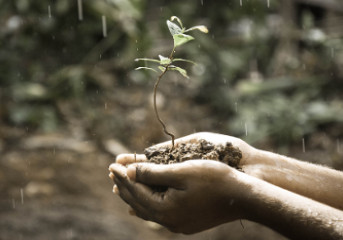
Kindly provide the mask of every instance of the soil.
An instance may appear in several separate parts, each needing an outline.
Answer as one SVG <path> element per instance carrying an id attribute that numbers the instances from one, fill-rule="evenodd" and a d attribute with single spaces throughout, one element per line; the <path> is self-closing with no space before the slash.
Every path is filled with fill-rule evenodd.
<path id="1" fill-rule="evenodd" d="M 153 146 L 145 149 L 144 153 L 146 156 L 149 162 L 160 164 L 170 164 L 195 159 L 202 159 L 215 160 L 220 161 L 232 167 L 239 169 L 239 163 L 242 157 L 242 153 L 239 149 L 234 147 L 229 141 L 224 145 L 215 145 L 203 139 L 202 139 L 197 142 L 193 143 L 181 143 L 176 147 L 172 149 L 169 147 L 161 147 L 157 148 Z"/>

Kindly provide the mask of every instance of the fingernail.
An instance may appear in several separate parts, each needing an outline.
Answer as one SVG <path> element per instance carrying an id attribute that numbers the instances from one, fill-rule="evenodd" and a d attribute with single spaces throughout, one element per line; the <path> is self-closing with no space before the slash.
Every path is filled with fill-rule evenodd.
<path id="1" fill-rule="evenodd" d="M 136 166 L 134 165 L 130 165 L 127 169 L 127 176 L 128 176 L 130 180 L 135 181 L 136 179 Z"/>
<path id="2" fill-rule="evenodd" d="M 112 190 L 114 194 L 119 194 L 119 190 L 116 184 L 113 186 L 113 190 Z"/>
<path id="3" fill-rule="evenodd" d="M 109 176 L 113 181 L 115 177 L 113 173 L 111 173 L 113 172 L 109 173 Z"/>

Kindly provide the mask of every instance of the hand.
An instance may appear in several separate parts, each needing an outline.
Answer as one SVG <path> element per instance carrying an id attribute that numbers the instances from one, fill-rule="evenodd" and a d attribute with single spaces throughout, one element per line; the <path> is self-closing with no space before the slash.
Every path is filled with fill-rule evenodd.
<path id="1" fill-rule="evenodd" d="M 220 162 L 208 160 L 192 160 L 181 163 L 166 165 L 159 165 L 148 163 L 139 163 L 126 167 L 120 164 L 112 164 L 109 169 L 113 173 L 112 177 L 119 190 L 120 197 L 132 207 L 138 217 L 159 223 L 174 232 L 189 234 L 201 231 L 223 223 L 245 217 L 243 202 L 247 191 L 242 183 L 241 178 L 242 173 Z M 166 190 L 162 192 L 158 192 L 153 190 L 152 186 L 163 186 Z"/>
<path id="2" fill-rule="evenodd" d="M 233 137 L 226 135 L 214 133 L 206 132 L 200 132 L 183 137 L 175 140 L 175 148 L 180 144 L 185 143 L 193 143 L 203 139 L 215 145 L 224 145 L 228 142 L 232 143 L 233 146 L 239 149 L 242 153 L 242 159 L 240 160 L 239 167 L 242 168 L 246 164 L 248 164 L 248 162 L 252 162 L 252 159 L 256 151 L 257 150 L 242 140 L 238 138 Z M 144 154 L 119 154 L 116 159 L 116 163 L 124 165 L 128 165 L 137 162 L 145 162 L 148 160 Z M 164 147 L 168 146 L 171 147 L 171 141 L 166 141 L 168 142 L 161 143 L 154 146 L 155 147 Z"/>

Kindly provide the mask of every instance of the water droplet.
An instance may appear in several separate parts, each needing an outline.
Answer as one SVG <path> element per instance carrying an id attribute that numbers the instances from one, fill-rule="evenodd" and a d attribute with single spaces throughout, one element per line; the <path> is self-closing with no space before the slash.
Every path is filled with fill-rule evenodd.
<path id="1" fill-rule="evenodd" d="M 24 193 L 22 188 L 20 189 L 21 199 L 21 203 L 23 206 L 24 202 Z"/>
<path id="2" fill-rule="evenodd" d="M 82 4 L 82 0 L 78 0 L 77 4 L 78 6 L 78 17 L 81 22 L 83 19 L 83 11 Z"/>
<path id="3" fill-rule="evenodd" d="M 105 110 L 107 110 L 107 101 L 104 105 Z"/>
<path id="4" fill-rule="evenodd" d="M 302 147 L 304 154 L 306 152 L 305 145 L 305 140 L 306 139 L 302 138 Z"/>
<path id="5" fill-rule="evenodd" d="M 103 36 L 106 37 L 107 37 L 107 25 L 106 18 L 103 14 L 102 19 Z"/>
<path id="6" fill-rule="evenodd" d="M 248 136 L 248 127 L 246 121 L 245 124 L 245 135 Z"/>
<path id="7" fill-rule="evenodd" d="M 12 199 L 12 206 L 14 210 L 16 207 L 15 199 Z"/>
<path id="8" fill-rule="evenodd" d="M 267 6 L 269 9 L 270 5 L 270 0 L 267 0 Z"/>
<path id="9" fill-rule="evenodd" d="M 242 6 L 242 0 L 240 0 L 240 6 Z"/>
<path id="10" fill-rule="evenodd" d="M 235 111 L 237 114 L 238 110 L 238 104 L 239 103 L 235 102 Z"/>
<path id="11" fill-rule="evenodd" d="M 331 58 L 334 58 L 335 52 L 333 46 L 331 49 Z"/>
<path id="12" fill-rule="evenodd" d="M 53 17 L 51 15 L 51 8 L 49 4 L 48 7 L 48 14 L 49 18 Z"/>
<path id="13" fill-rule="evenodd" d="M 202 7 L 204 4 L 203 0 L 200 0 Z"/>

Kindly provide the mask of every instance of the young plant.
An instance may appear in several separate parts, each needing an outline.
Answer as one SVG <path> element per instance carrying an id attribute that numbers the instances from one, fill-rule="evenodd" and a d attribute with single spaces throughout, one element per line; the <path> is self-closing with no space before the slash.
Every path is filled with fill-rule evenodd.
<path id="1" fill-rule="evenodd" d="M 174 144 L 175 136 L 167 130 L 165 123 L 162 120 L 159 115 L 156 103 L 156 94 L 158 86 L 161 80 L 166 73 L 166 72 L 171 70 L 179 72 L 184 78 L 189 78 L 186 70 L 173 64 L 179 62 L 188 62 L 194 64 L 194 62 L 186 59 L 178 58 L 174 58 L 174 55 L 176 48 L 194 39 L 195 38 L 191 36 L 184 33 L 186 33 L 194 30 L 198 30 L 205 33 L 209 33 L 207 27 L 202 25 L 194 26 L 188 29 L 184 27 L 181 20 L 177 16 L 172 16 L 170 20 L 171 21 L 167 20 L 167 25 L 172 36 L 174 41 L 173 47 L 171 52 L 168 57 L 163 56 L 159 54 L 159 59 L 143 58 L 138 58 L 134 61 L 145 61 L 154 63 L 158 64 L 157 69 L 149 67 L 139 67 L 134 70 L 150 70 L 158 73 L 158 69 L 161 72 L 156 81 L 154 86 L 153 93 L 153 99 L 154 111 L 157 119 L 163 128 L 164 133 L 170 136 L 172 140 L 172 148 L 174 148 Z M 178 24 L 174 23 L 175 20 Z"/>

